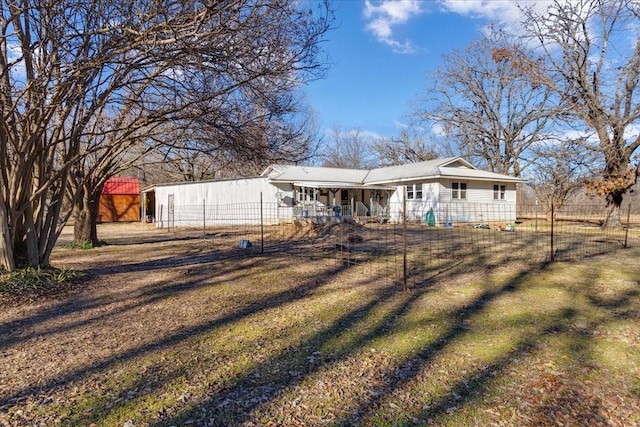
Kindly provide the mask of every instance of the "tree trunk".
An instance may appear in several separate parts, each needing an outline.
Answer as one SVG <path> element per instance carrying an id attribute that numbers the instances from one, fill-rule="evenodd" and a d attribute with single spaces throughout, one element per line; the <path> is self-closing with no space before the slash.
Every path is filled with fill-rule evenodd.
<path id="1" fill-rule="evenodd" d="M 616 229 L 622 229 L 622 223 L 620 215 L 621 213 L 621 205 L 613 203 L 607 207 L 605 220 L 603 224 L 603 228 Z"/>
<path id="2" fill-rule="evenodd" d="M 0 267 L 12 272 L 15 268 L 15 264 L 13 254 L 13 244 L 8 225 L 8 216 L 6 213 L 4 204 L 0 204 Z"/>
<path id="3" fill-rule="evenodd" d="M 84 193 L 83 197 L 79 197 L 74 208 L 75 212 L 74 219 L 74 243 L 78 245 L 83 245 L 88 242 L 94 247 L 99 246 L 99 241 L 97 235 L 97 217 L 99 205 L 99 196 L 95 197 L 91 194 Z"/>
<path id="4" fill-rule="evenodd" d="M 622 229 L 622 224 L 620 215 L 621 213 L 621 206 L 623 199 L 624 195 L 627 191 L 628 188 L 619 188 L 612 191 L 606 196 L 607 208 L 605 220 L 603 224 L 603 228 L 616 229 Z"/>

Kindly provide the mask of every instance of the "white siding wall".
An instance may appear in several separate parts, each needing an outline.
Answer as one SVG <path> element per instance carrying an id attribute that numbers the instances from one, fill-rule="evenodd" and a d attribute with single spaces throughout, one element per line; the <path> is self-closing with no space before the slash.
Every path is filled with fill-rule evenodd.
<path id="1" fill-rule="evenodd" d="M 425 213 L 432 209 L 434 213 L 437 225 L 467 223 L 476 224 L 482 222 L 511 222 L 516 220 L 516 183 L 483 182 L 479 181 L 447 180 L 446 181 L 427 183 L 423 184 L 423 200 L 407 200 L 407 211 L 408 219 L 412 221 L 423 221 Z M 391 221 L 399 222 L 402 220 L 402 205 L 404 190 L 404 186 L 399 186 L 390 198 L 391 211 Z M 465 200 L 451 199 L 451 182 L 465 182 L 467 187 Z M 506 185 L 506 200 L 493 200 L 493 184 Z"/>
<path id="2" fill-rule="evenodd" d="M 202 182 L 161 185 L 156 187 L 156 225 L 161 228 L 167 226 L 169 194 L 173 194 L 175 210 L 174 216 L 175 226 L 203 227 L 203 221 L 208 225 L 260 224 L 260 192 L 263 197 L 263 218 L 265 223 L 275 223 L 292 220 L 294 196 L 292 185 L 287 184 L 277 187 L 269 182 L 267 177 L 209 182 Z M 420 200 L 407 200 L 407 214 L 410 221 L 424 221 L 425 215 L 429 210 L 433 210 L 437 225 L 443 225 L 448 223 L 511 222 L 516 220 L 516 183 L 508 183 L 454 180 L 453 182 L 467 182 L 467 200 L 451 200 L 451 180 L 423 183 L 423 194 Z M 402 218 L 403 201 L 405 184 L 398 186 L 389 198 L 391 221 L 400 222 Z M 506 200 L 493 200 L 493 184 L 506 185 Z M 218 211 L 214 212 L 206 207 L 217 207 Z"/>
<path id="3" fill-rule="evenodd" d="M 442 207 L 439 211 L 438 222 L 448 222 L 457 223 L 466 222 L 475 224 L 482 222 L 511 222 L 516 220 L 516 183 L 452 180 L 442 181 L 440 190 Z M 452 192 L 451 187 L 451 182 L 463 182 L 467 184 L 466 200 L 451 199 Z M 494 200 L 493 184 L 506 186 L 505 200 Z"/>
<path id="4" fill-rule="evenodd" d="M 440 195 L 439 202 L 443 202 L 448 203 L 451 201 L 451 184 L 448 180 L 447 182 L 439 182 L 439 193 Z"/>
<path id="5" fill-rule="evenodd" d="M 440 190 L 440 185 L 436 182 L 423 183 L 423 192 L 422 199 L 418 200 L 414 199 L 407 200 L 407 218 L 411 221 L 419 221 L 424 220 L 424 216 L 429 210 L 433 210 L 436 217 L 438 201 Z M 403 200 L 405 189 L 405 184 L 397 187 L 396 191 L 389 197 L 390 209 L 390 220 L 396 222 L 400 222 L 403 217 L 402 211 L 403 207 Z"/>
<path id="6" fill-rule="evenodd" d="M 259 224 L 260 212 L 260 192 L 263 199 L 263 217 L 266 223 L 276 223 L 283 217 L 291 217 L 292 213 L 291 207 L 278 206 L 276 194 L 288 189 L 281 189 L 269 183 L 265 177 L 222 181 L 184 183 L 156 186 L 156 225 L 160 228 L 166 227 L 168 218 L 168 205 L 169 195 L 173 194 L 174 206 L 174 216 L 175 226 L 188 227 L 203 227 L 203 217 L 207 225 L 238 224 Z"/>

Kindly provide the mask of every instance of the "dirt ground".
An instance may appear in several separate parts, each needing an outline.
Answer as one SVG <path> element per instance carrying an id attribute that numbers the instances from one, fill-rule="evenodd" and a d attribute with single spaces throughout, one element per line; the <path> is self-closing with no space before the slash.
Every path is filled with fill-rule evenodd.
<path id="1" fill-rule="evenodd" d="M 293 291 L 306 298 L 322 281 L 322 295 L 339 290 L 336 294 L 345 295 L 363 286 L 361 276 L 337 284 L 327 271 L 342 273 L 342 265 L 326 266 L 333 261 L 302 256 L 292 261 L 292 253 L 269 258 L 268 272 L 254 269 L 260 260 L 257 248 L 241 249 L 235 236 L 226 239 L 203 235 L 202 230 L 185 230 L 174 232 L 156 228 L 152 223 L 99 224 L 98 235 L 108 245 L 92 250 L 67 249 L 63 246 L 72 240 L 72 227 L 65 228 L 52 258 L 53 265 L 81 271 L 85 276 L 64 296 L 38 299 L 25 304 L 0 306 L 0 427 L 36 425 L 114 425 L 132 427 L 136 425 L 166 425 L 180 424 L 185 421 L 159 407 L 156 423 L 136 424 L 116 418 L 127 411 L 127 401 L 138 402 L 151 395 L 174 399 L 170 406 L 187 407 L 194 391 L 182 391 L 172 397 L 173 387 L 178 391 L 177 373 L 199 365 L 217 367 L 223 355 L 200 353 L 191 360 L 171 360 L 171 369 L 164 362 L 167 356 L 185 354 L 183 346 L 213 344 L 191 340 L 197 335 L 219 327 L 218 318 L 228 318 L 239 322 L 270 310 L 276 326 L 284 309 L 279 307 Z M 559 412 L 539 424 L 517 414 L 504 414 L 513 407 L 508 394 L 497 398 L 505 407 L 487 405 L 487 418 L 495 411 L 495 425 L 577 425 L 584 405 L 572 398 L 572 386 L 557 386 L 558 378 L 570 382 L 571 378 L 553 368 L 553 376 L 528 378 L 523 383 L 538 381 L 539 400 L 529 402 L 526 388 L 521 389 L 527 406 Z M 582 386 L 597 388 L 598 398 L 610 404 L 594 425 L 625 425 L 629 421 L 640 423 L 637 398 L 619 395 L 614 386 L 602 390 L 597 383 Z M 262 362 L 273 369 L 272 374 L 288 385 L 301 375 L 286 343 L 281 360 Z M 202 405 L 217 408 L 231 407 L 234 385 L 222 390 L 207 389 L 207 393 L 229 397 L 215 406 L 204 399 Z M 262 358 L 271 344 L 256 338 L 252 356 Z M 321 356 L 314 348 L 303 348 L 303 360 L 310 363 Z M 373 366 L 386 355 L 373 352 L 367 347 L 363 351 Z M 242 389 L 243 403 L 252 408 L 258 407 L 253 395 Z M 327 425 L 326 420 L 337 420 L 324 415 L 317 423 L 292 423 L 287 425 Z M 463 402 L 461 389 L 452 389 L 453 400 Z M 445 415 L 455 415 L 456 407 L 443 405 Z M 552 381 L 560 391 L 557 397 L 547 390 Z M 241 343 L 252 340 L 253 326 L 247 326 L 247 335 Z M 453 285 L 459 287 L 469 279 L 462 274 Z M 259 297 L 261 292 L 275 295 L 264 303 Z M 574 407 L 564 411 L 556 408 L 570 401 Z M 271 396 L 269 392 L 255 386 L 253 392 Z M 272 345 L 279 344 L 283 333 L 278 331 Z M 461 313 L 467 313 L 473 305 L 466 301 Z M 262 381 L 263 371 L 256 371 L 254 381 Z M 637 307 L 631 307 L 628 316 L 637 316 Z M 329 387 L 329 380 L 323 379 L 318 387 Z M 289 359 L 292 368 L 278 368 Z M 359 319 L 363 312 L 354 309 L 354 319 Z M 634 329 L 628 339 L 639 340 Z M 312 305 L 294 313 L 314 310 Z M 639 294 L 629 293 L 630 301 Z M 51 406 L 64 409 L 51 412 Z M 376 292 L 386 291 L 384 287 L 377 287 Z M 540 363 L 539 371 L 549 368 Z M 148 357 L 158 357 L 150 363 Z M 200 425 L 195 421 L 185 425 Z"/>
<path id="2" fill-rule="evenodd" d="M 104 223 L 98 224 L 98 238 L 109 243 L 140 242 L 173 238 L 176 234 L 175 232 L 170 232 L 166 229 L 157 228 L 155 224 L 151 223 L 131 222 L 125 222 L 123 223 Z M 66 225 L 63 229 L 61 234 L 57 242 L 57 246 L 63 246 L 73 241 L 73 225 Z M 178 236 L 185 235 L 194 235 L 192 236 L 202 235 L 202 230 L 194 230 L 184 231 L 177 232 Z"/>
<path id="3" fill-rule="evenodd" d="M 215 248 L 216 243 L 202 238 L 202 231 L 185 231 L 174 233 L 158 229 L 152 224 L 130 223 L 98 224 L 98 237 L 108 245 L 91 250 L 69 249 L 63 247 L 74 239 L 72 226 L 65 227 L 52 257 L 52 265 L 59 268 L 64 267 L 82 272 L 83 277 L 75 287 L 65 294 L 40 298 L 33 301 L 0 306 L 0 426 L 33 424 L 28 415 L 29 409 L 51 399 L 52 390 L 61 390 L 68 399 L 83 393 L 76 385 L 72 390 L 64 390 L 65 385 L 115 363 L 120 356 L 137 350 L 198 321 L 197 316 L 184 315 L 184 299 L 177 305 L 163 298 L 172 291 L 172 282 L 177 287 L 188 286 L 183 279 L 193 274 L 211 275 L 211 263 L 225 263 L 229 255 L 226 247 Z M 17 409 L 19 415 L 24 414 L 24 423 L 13 421 L 9 423 L 1 414 L 25 401 L 29 402 L 27 408 Z M 188 298 L 189 313 L 195 313 L 207 302 Z M 243 253 L 231 254 L 233 268 L 243 265 Z M 80 381 L 81 387 L 93 387 Z M 55 420 L 48 420 L 53 424 L 59 423 Z"/>

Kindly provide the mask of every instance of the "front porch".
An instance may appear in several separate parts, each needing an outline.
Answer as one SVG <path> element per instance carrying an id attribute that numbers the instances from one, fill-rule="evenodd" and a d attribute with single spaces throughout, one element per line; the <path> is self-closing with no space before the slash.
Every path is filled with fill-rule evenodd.
<path id="1" fill-rule="evenodd" d="M 317 218 L 321 221 L 329 217 L 338 218 L 342 217 L 351 218 L 359 222 L 386 222 L 390 219 L 389 199 L 395 188 L 386 187 L 382 188 L 327 188 L 302 186 L 298 185 L 294 187 L 297 203 L 294 207 L 293 212 L 294 218 Z"/>

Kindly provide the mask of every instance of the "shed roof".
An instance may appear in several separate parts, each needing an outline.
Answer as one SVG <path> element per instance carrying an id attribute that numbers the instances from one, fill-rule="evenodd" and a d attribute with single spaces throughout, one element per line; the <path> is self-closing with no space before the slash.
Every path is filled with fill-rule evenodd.
<path id="1" fill-rule="evenodd" d="M 129 177 L 112 177 L 107 180 L 104 185 L 102 192 L 102 194 L 107 195 L 137 195 L 140 193 L 139 188 L 139 181 L 137 178 Z"/>

